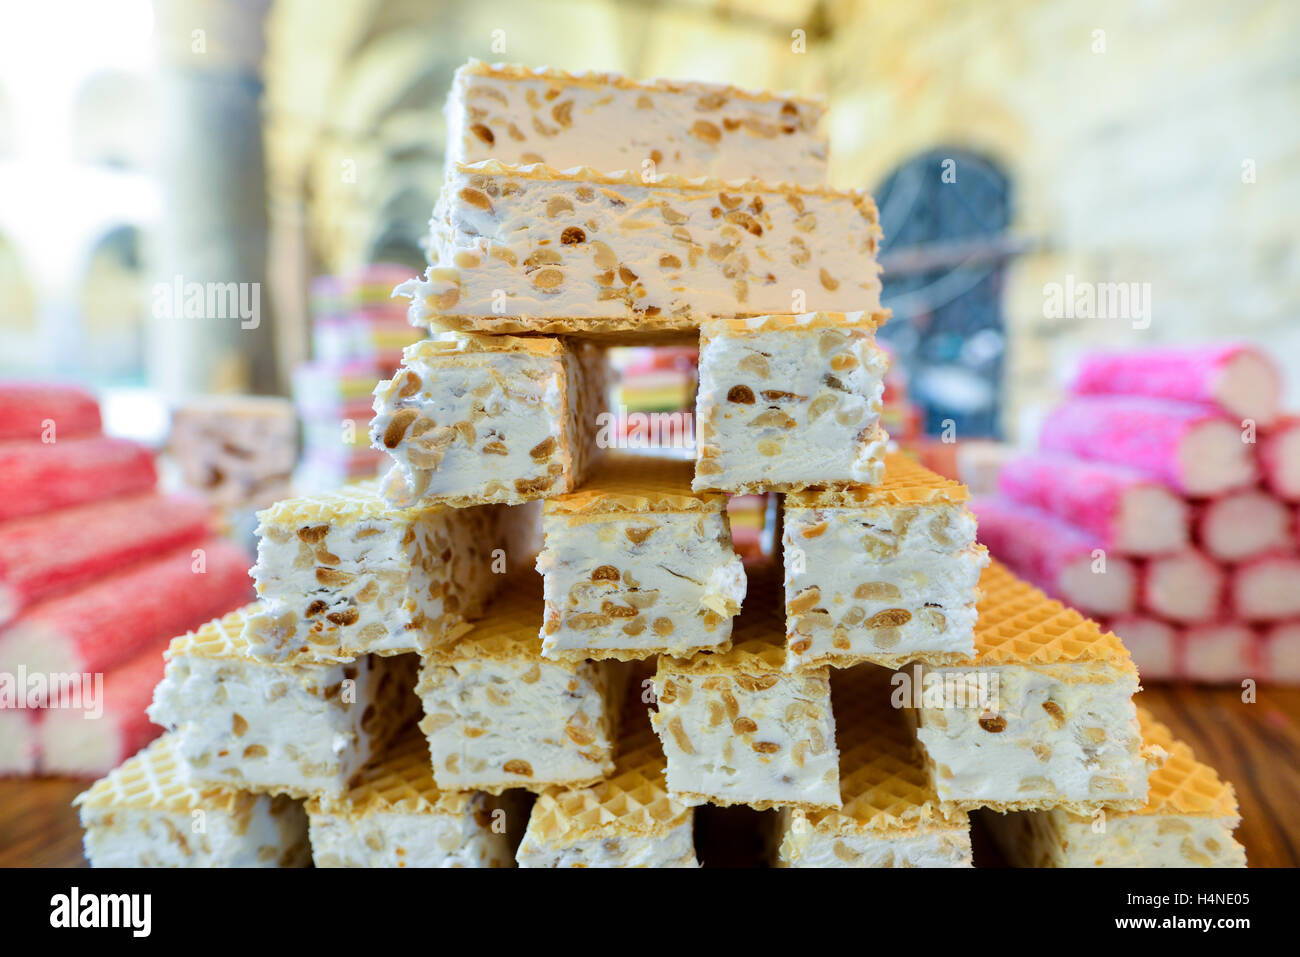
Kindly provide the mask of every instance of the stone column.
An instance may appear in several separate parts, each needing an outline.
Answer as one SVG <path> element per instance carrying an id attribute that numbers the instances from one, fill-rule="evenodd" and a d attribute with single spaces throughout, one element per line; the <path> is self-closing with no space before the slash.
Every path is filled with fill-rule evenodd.
<path id="1" fill-rule="evenodd" d="M 160 169 L 162 216 L 151 258 L 152 285 L 149 366 L 152 381 L 169 397 L 199 392 L 231 391 L 276 392 L 281 384 L 275 363 L 271 300 L 267 285 L 267 215 L 261 115 L 263 31 L 269 0 L 155 0 L 155 15 L 159 57 Z"/>

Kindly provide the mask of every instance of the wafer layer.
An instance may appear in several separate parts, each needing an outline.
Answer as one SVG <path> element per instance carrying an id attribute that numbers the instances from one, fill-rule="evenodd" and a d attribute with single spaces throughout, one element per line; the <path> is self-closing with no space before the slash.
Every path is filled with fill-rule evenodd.
<path id="1" fill-rule="evenodd" d="M 75 798 L 85 835 L 86 856 L 95 867 L 147 867 L 170 866 L 211 867 L 302 866 L 309 862 L 306 818 L 300 803 L 284 796 L 274 797 L 218 786 L 198 786 L 188 778 L 173 735 L 164 735 Z"/>

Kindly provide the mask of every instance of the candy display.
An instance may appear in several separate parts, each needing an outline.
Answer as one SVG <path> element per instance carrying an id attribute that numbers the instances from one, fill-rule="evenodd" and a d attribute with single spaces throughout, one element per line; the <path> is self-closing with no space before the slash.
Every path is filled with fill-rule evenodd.
<path id="1" fill-rule="evenodd" d="M 716 863 L 699 830 L 712 815 L 759 811 L 770 864 L 793 867 L 969 867 L 975 860 L 971 811 L 1050 815 L 1025 863 L 1058 862 L 1057 852 L 1098 856 L 1069 829 L 1100 814 L 1125 815 L 1117 861 L 1166 862 L 1185 810 L 1156 775 L 1175 749 L 1138 711 L 1139 669 L 1119 636 L 1034 587 L 1039 584 L 1120 621 L 1150 620 L 1144 652 L 1197 674 L 1216 669 L 1255 633 L 1219 630 L 1210 609 L 1237 605 L 1262 622 L 1286 622 L 1288 560 L 1243 542 L 1184 498 L 1234 494 L 1254 482 L 1258 463 L 1225 409 L 1256 401 L 1235 358 L 1205 373 L 1205 393 L 1143 396 L 1137 413 L 1113 395 L 1078 395 L 1044 427 L 1044 449 L 1064 458 L 1094 449 L 1106 467 L 1063 466 L 1060 492 L 1045 461 L 1017 470 L 1016 497 L 981 499 L 890 448 L 884 407 L 889 357 L 874 339 L 881 322 L 876 204 L 864 193 L 826 188 L 820 102 L 700 85 L 471 63 L 457 73 L 447 107 L 449 164 L 428 237 L 426 275 L 399 283 L 412 320 L 434 336 L 405 346 L 398 367 L 365 384 L 387 357 L 344 362 L 349 284 L 319 280 L 314 288 L 331 344 L 299 375 L 298 405 L 330 416 L 372 391 L 374 412 L 364 432 L 388 469 L 382 479 L 287 498 L 258 513 L 257 601 L 198 626 L 178 623 L 147 715 L 169 733 L 100 781 L 80 801 L 92 864 L 266 863 L 329 866 L 691 867 Z M 607 413 L 608 349 L 648 347 L 699 348 L 695 454 L 632 454 L 630 421 Z M 1236 809 L 1218 800 L 1184 860 L 1200 866 L 1232 865 Z M 72 668 L 111 658 L 63 612 L 38 644 Z M 191 808 L 208 809 L 222 823 L 211 841 L 170 849 L 156 836 Z M 650 412 L 685 402 L 677 352 L 671 380 L 633 379 L 629 391 Z M 1248 551 L 1254 557 L 1211 589 L 1200 571 L 1220 568 L 1193 537 L 1194 518 L 1214 530 L 1215 554 Z M 756 538 L 758 508 L 782 556 L 736 546 L 732 524 Z M 1167 633 L 1145 597 L 1178 617 Z M 1298 637 L 1276 630 L 1270 647 L 1286 651 Z M 22 762 L 21 725 L 18 733 L 5 761 Z"/>

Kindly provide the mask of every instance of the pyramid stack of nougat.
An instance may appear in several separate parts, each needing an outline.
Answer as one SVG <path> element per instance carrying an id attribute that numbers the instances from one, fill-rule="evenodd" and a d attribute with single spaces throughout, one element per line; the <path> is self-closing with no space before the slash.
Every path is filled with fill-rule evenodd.
<path id="1" fill-rule="evenodd" d="M 694 808 L 706 803 L 769 809 L 771 863 L 792 866 L 970 866 L 970 809 L 1062 814 L 1089 823 L 1098 809 L 1139 812 L 1163 750 L 1143 739 L 1136 708 L 1137 672 L 1117 639 L 989 564 L 962 488 L 891 452 L 880 422 L 885 356 L 873 337 L 881 322 L 877 209 L 864 192 L 828 188 L 821 102 L 698 83 L 651 82 L 471 63 L 457 71 L 450 98 L 447 178 L 431 223 L 426 276 L 398 287 L 432 337 L 407 348 L 399 372 L 376 387 L 371 439 L 392 461 L 381 482 L 281 503 L 261 514 L 257 605 L 177 641 L 151 713 L 172 732 L 161 740 L 216 809 L 232 790 L 262 796 L 261 816 L 296 813 L 317 866 L 697 866 Z M 603 426 L 608 346 L 699 340 L 695 459 L 629 455 Z M 733 549 L 725 504 L 730 493 L 783 492 L 782 568 L 745 569 Z M 301 861 L 289 837 L 264 822 L 257 848 L 217 844 L 203 863 Z M 93 860 L 128 818 L 97 824 L 122 782 L 82 799 Z M 1226 848 L 1236 803 L 1211 805 Z"/>

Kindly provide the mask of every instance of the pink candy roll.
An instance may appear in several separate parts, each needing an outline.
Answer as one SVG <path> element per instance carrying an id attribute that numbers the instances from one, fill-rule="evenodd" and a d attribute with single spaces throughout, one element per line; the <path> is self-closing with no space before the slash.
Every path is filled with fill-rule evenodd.
<path id="1" fill-rule="evenodd" d="M 1106 553 L 1099 540 L 1043 511 L 1001 499 L 973 499 L 970 504 L 978 519 L 978 539 L 988 547 L 993 556 L 1017 573 L 1050 594 L 1088 614 L 1105 616 L 1128 614 L 1134 610 L 1137 590 L 1137 572 L 1133 563 L 1119 556 Z"/>
<path id="2" fill-rule="evenodd" d="M 1200 509 L 1196 521 L 1197 539 L 1200 546 L 1208 555 L 1220 561 L 1234 563 L 1274 551 L 1288 551 L 1292 550 L 1291 513 L 1284 503 L 1260 491 L 1252 489 L 1229 494 L 1204 504 Z"/>
<path id="3" fill-rule="evenodd" d="M 1185 629 L 1183 636 L 1183 675 L 1188 680 L 1206 683 L 1234 683 L 1244 678 L 1258 678 L 1259 670 L 1255 656 L 1255 633 L 1250 627 L 1239 623 L 1222 623 L 1192 626 Z"/>
<path id="4" fill-rule="evenodd" d="M 1300 684 L 1300 621 L 1289 621 L 1272 626 L 1258 638 L 1257 651 L 1262 680 L 1283 684 Z"/>
<path id="5" fill-rule="evenodd" d="M 36 601 L 87 583 L 127 565 L 162 554 L 188 544 L 196 545 L 210 534 L 209 510 L 199 500 L 150 494 L 65 509 L 0 524 L 0 625 L 5 623 Z"/>
<path id="6" fill-rule="evenodd" d="M 25 776 L 35 774 L 39 765 L 39 725 L 41 712 L 15 708 L 0 708 L 0 778 L 8 776 Z"/>
<path id="7" fill-rule="evenodd" d="M 102 427 L 98 403 L 91 394 L 80 388 L 47 384 L 25 383 L 0 383 L 0 440 L 59 441 L 66 438 L 98 434 Z"/>
<path id="8" fill-rule="evenodd" d="M 151 702 L 154 688 L 162 680 L 165 664 L 163 654 L 170 639 L 145 649 L 133 659 L 102 675 L 92 699 L 83 698 L 83 708 L 48 708 L 39 727 L 42 773 L 78 776 L 99 776 L 109 771 L 162 733 L 162 728 L 152 723 L 144 712 Z"/>
<path id="9" fill-rule="evenodd" d="M 1003 498 L 1044 510 L 1094 536 L 1104 548 L 1127 554 L 1143 555 L 1175 552 L 1189 545 L 1189 508 L 1182 498 L 1148 475 L 1125 467 L 1054 454 L 1022 455 L 1005 462 L 999 474 L 999 488 Z"/>
<path id="10" fill-rule="evenodd" d="M 1300 417 L 1289 417 L 1259 440 L 1259 456 L 1266 483 L 1272 492 L 1280 498 L 1290 502 L 1300 502 Z"/>
<path id="11" fill-rule="evenodd" d="M 157 480 L 153 453 L 146 447 L 127 440 L 103 437 L 61 439 L 51 444 L 34 441 L 17 441 L 0 444 L 0 476 L 4 477 L 3 493 L 0 497 L 0 522 L 67 507 L 145 492 L 153 488 Z"/>
<path id="12" fill-rule="evenodd" d="M 1174 681 L 1181 675 L 1180 650 L 1180 632 L 1177 627 L 1154 618 L 1139 615 L 1117 617 L 1107 622 L 1107 628 L 1119 636 L 1137 666 L 1142 681 Z"/>
<path id="13" fill-rule="evenodd" d="M 1144 611 L 1178 622 L 1189 623 L 1204 623 L 1216 620 L 1222 613 L 1226 575 L 1219 565 L 1198 551 L 1190 550 L 1174 555 L 1150 559 L 1143 568 L 1141 605 Z"/>
<path id="14" fill-rule="evenodd" d="M 1253 444 L 1244 441 L 1242 428 L 1207 406 L 1145 398 L 1101 396 L 1072 397 L 1049 414 L 1042 425 L 1039 442 L 1043 450 L 1061 452 L 1087 459 L 1130 467 L 1158 479 L 1190 496 L 1213 496 L 1253 483 L 1257 473 Z"/>
<path id="15" fill-rule="evenodd" d="M 253 588 L 247 573 L 251 560 L 243 550 L 220 539 L 208 539 L 195 549 L 185 547 L 164 556 L 134 566 L 82 588 L 36 604 L 14 620 L 0 636 L 0 671 L 16 672 L 19 666 L 47 673 L 96 672 L 110 670 L 166 638 L 185 633 L 200 624 L 252 600 Z"/>
<path id="16" fill-rule="evenodd" d="M 1271 622 L 1300 616 L 1300 557 L 1288 556 L 1267 556 L 1239 566 L 1234 570 L 1232 585 L 1232 604 L 1237 616 L 1248 621 Z"/>
<path id="17" fill-rule="evenodd" d="M 1282 390 L 1281 374 L 1268 355 L 1252 346 L 1234 343 L 1088 354 L 1082 359 L 1070 388 L 1077 395 L 1127 395 L 1212 404 L 1239 423 L 1245 419 L 1253 419 L 1259 428 L 1267 428 L 1278 416 Z"/>

